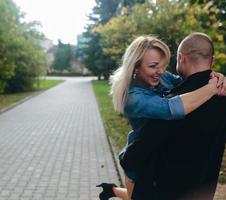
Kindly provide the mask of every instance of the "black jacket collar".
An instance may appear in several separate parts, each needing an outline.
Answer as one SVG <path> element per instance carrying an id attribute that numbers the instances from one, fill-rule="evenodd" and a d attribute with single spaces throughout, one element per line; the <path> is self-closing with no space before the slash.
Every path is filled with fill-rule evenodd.
<path id="1" fill-rule="evenodd" d="M 189 89 L 191 91 L 201 87 L 208 83 L 208 82 L 210 78 L 210 73 L 213 71 L 209 70 L 205 70 L 205 71 L 198 72 L 194 74 L 193 74 L 188 77 L 179 85 L 175 88 L 171 90 L 170 94 L 172 94 L 169 96 L 183 92 L 185 89 Z"/>

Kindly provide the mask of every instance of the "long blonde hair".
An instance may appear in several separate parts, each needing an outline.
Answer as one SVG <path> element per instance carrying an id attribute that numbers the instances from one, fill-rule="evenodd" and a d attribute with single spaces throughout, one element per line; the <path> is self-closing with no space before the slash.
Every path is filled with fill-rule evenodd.
<path id="1" fill-rule="evenodd" d="M 111 91 L 110 94 L 112 95 L 113 99 L 113 103 L 115 110 L 121 113 L 124 113 L 124 107 L 126 99 L 127 98 L 129 85 L 130 85 L 132 80 L 132 76 L 136 67 L 138 67 L 141 63 L 144 56 L 144 55 L 148 49 L 154 49 L 152 48 L 158 49 L 162 52 L 165 58 L 167 63 L 166 65 L 168 65 L 170 58 L 170 51 L 167 45 L 163 42 L 157 38 L 152 36 L 139 36 L 128 46 L 123 57 L 123 61 L 121 66 L 116 70 L 110 78 L 111 87 Z"/>

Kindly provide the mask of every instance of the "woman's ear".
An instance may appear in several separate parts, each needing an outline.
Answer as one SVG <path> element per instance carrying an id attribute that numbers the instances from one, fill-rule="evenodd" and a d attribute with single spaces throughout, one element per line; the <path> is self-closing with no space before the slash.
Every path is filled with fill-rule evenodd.
<path id="1" fill-rule="evenodd" d="M 138 71 L 138 68 L 136 67 L 135 66 L 132 77 L 134 80 L 137 78 Z"/>

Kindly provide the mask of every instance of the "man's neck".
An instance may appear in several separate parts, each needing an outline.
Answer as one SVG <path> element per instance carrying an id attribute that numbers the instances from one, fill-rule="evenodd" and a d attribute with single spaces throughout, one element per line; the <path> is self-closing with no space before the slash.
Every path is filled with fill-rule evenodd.
<path id="1" fill-rule="evenodd" d="M 187 72 L 184 76 L 186 78 L 196 73 L 201 72 L 212 69 L 210 67 L 210 66 L 205 65 L 201 65 L 199 66 L 191 66 L 189 67 L 188 65 L 189 70 Z"/>
<path id="2" fill-rule="evenodd" d="M 171 97 L 176 95 L 185 93 L 190 92 L 203 86 L 208 83 L 208 82 L 210 75 L 211 71 L 210 69 L 206 69 L 208 70 L 198 71 L 194 73 L 193 73 L 184 79 L 184 81 L 176 87 L 170 91 L 170 94 L 166 96 L 169 97 Z"/>

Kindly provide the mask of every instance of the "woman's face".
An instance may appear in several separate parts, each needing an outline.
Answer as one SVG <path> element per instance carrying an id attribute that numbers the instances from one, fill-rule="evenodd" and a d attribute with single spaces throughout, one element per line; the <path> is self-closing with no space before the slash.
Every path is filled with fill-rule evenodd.
<path id="1" fill-rule="evenodd" d="M 143 59 L 140 66 L 136 68 L 137 76 L 136 80 L 137 80 L 138 83 L 150 86 L 150 87 L 154 87 L 158 85 L 160 80 L 160 76 L 165 72 L 166 68 L 166 62 L 163 62 L 165 58 L 164 57 L 162 53 L 158 50 L 154 49 L 148 49 L 144 55 Z"/>

